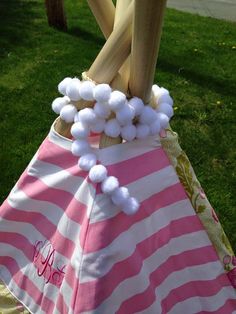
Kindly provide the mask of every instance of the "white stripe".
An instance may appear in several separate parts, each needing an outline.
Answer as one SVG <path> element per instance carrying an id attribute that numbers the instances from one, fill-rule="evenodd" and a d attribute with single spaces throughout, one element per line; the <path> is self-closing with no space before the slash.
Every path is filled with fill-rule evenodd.
<path id="1" fill-rule="evenodd" d="M 42 215 L 52 223 L 61 235 L 65 236 L 64 237 L 73 241 L 78 237 L 80 229 L 80 225 L 76 222 L 72 220 L 67 216 L 66 211 L 65 212 L 58 206 L 50 202 L 38 200 L 35 200 L 27 196 L 23 191 L 16 188 L 14 193 L 10 194 L 8 200 L 7 200 L 10 206 L 17 209 L 31 212 L 35 213 L 39 213 Z M 9 230 L 13 230 L 12 228 Z"/>
<path id="2" fill-rule="evenodd" d="M 143 202 L 145 200 L 149 198 L 153 195 L 165 190 L 167 188 L 179 182 L 179 180 L 172 166 L 168 166 L 163 169 L 141 178 L 125 186 L 129 189 L 129 191 L 131 196 L 135 197 L 139 202 Z M 112 203 L 109 197 L 103 194 L 98 194 L 96 197 L 91 216 L 90 223 L 93 223 L 105 220 L 113 217 L 117 215 L 121 210 Z"/>
<path id="3" fill-rule="evenodd" d="M 186 251 L 195 249 L 203 247 L 209 245 L 209 241 L 205 231 L 200 231 L 191 234 L 187 234 L 179 237 L 171 239 L 167 244 L 159 249 L 150 256 L 147 259 L 143 260 L 143 265 L 139 273 L 132 277 L 128 278 L 122 282 L 115 288 L 110 296 L 95 310 L 97 314 L 104 314 L 115 313 L 118 309 L 121 304 L 126 300 L 146 290 L 150 283 L 149 278 L 150 274 L 154 271 L 159 267 L 172 256 L 177 255 Z M 91 314 L 94 312 L 92 311 L 82 313 Z"/>
<path id="4" fill-rule="evenodd" d="M 199 280 L 210 280 L 214 279 L 224 272 L 223 265 L 218 261 L 210 262 L 206 264 L 202 265 L 187 267 L 182 270 L 173 272 L 155 289 L 156 301 L 149 307 L 145 310 L 137 312 L 141 314 L 157 313 L 161 308 L 161 303 L 168 295 L 172 290 L 181 286 L 189 282 Z M 176 311 L 175 313 L 191 313 L 187 311 L 181 312 Z"/>
<path id="5" fill-rule="evenodd" d="M 62 168 L 51 163 L 48 163 L 40 160 L 36 160 L 32 166 L 28 169 L 27 173 L 31 176 L 35 177 L 39 179 L 50 188 L 54 188 L 62 190 L 68 192 L 74 196 L 81 203 L 86 205 L 90 204 L 89 196 L 93 198 L 95 194 L 95 188 L 90 184 L 83 178 L 78 176 L 73 175 L 66 170 Z"/>
<path id="6" fill-rule="evenodd" d="M 235 290 L 231 287 L 222 287 L 222 288 L 216 295 L 205 297 L 196 297 L 190 298 L 182 302 L 177 304 L 173 307 L 169 313 L 170 314 L 182 313 L 186 313 L 190 314 L 197 313 L 203 311 L 208 311 L 214 313 L 221 307 L 223 306 L 228 299 L 236 299 L 236 297 Z M 149 313 L 154 313 L 152 312 L 146 312 Z"/>
<path id="7" fill-rule="evenodd" d="M 83 274 L 81 277 L 81 282 L 91 281 L 108 273 L 114 264 L 127 258 L 133 253 L 138 243 L 143 241 L 166 226 L 167 226 L 173 221 L 180 218 L 194 216 L 191 206 L 188 200 L 183 200 L 169 206 L 161 208 L 146 218 L 132 225 L 127 231 L 123 231 L 111 244 L 100 250 L 95 252 L 84 254 L 83 259 Z M 209 239 L 205 243 L 209 243 Z"/>
<path id="8" fill-rule="evenodd" d="M 70 303 L 70 301 L 73 295 L 73 291 L 71 287 L 69 286 L 65 280 L 63 280 L 63 281 L 60 288 L 61 295 L 63 296 L 64 303 L 66 304 L 69 310 L 71 310 Z M 60 310 L 59 308 L 58 310 Z"/>

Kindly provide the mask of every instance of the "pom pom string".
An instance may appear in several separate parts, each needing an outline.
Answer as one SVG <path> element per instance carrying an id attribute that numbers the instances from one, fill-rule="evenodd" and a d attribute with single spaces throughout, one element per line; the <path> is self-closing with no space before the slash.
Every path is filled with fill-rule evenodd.
<path id="1" fill-rule="evenodd" d="M 120 186 L 117 178 L 113 176 L 109 176 L 106 167 L 97 163 L 96 149 L 91 147 L 88 139 L 91 132 L 98 133 L 106 132 L 105 134 L 114 138 L 120 136 L 127 141 L 131 141 L 135 139 L 144 139 L 151 135 L 161 134 L 168 124 L 170 119 L 173 115 L 173 101 L 167 90 L 157 85 L 153 85 L 151 103 L 146 106 L 140 98 L 136 97 L 127 100 L 126 95 L 121 92 L 116 90 L 112 90 L 108 84 L 97 84 L 91 80 L 83 73 L 82 78 L 82 82 L 77 78 L 72 78 L 68 77 L 58 84 L 58 90 L 63 96 L 55 99 L 52 104 L 52 108 L 55 113 L 60 114 L 61 118 L 67 122 L 74 122 L 71 128 L 71 133 L 74 139 L 71 149 L 73 155 L 78 156 L 78 165 L 80 169 L 88 172 L 88 177 L 92 182 L 101 184 L 102 192 L 109 196 L 114 204 L 119 207 L 128 215 L 135 214 L 139 207 L 139 203 L 134 197 L 130 196 L 127 188 Z M 75 103 L 80 100 L 94 103 L 93 109 L 86 107 L 78 112 Z M 112 114 L 113 118 L 108 119 Z"/>

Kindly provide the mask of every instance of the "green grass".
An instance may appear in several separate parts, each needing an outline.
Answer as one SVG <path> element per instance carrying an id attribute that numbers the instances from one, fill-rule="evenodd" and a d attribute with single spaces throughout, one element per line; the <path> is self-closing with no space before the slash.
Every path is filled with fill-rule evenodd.
<path id="1" fill-rule="evenodd" d="M 236 84 L 236 24 L 202 17 L 167 9 L 155 80 L 160 85 L 169 89 L 175 100 L 176 113 L 171 126 L 179 133 L 182 145 L 190 159 L 199 179 L 219 217 L 234 248 L 236 248 L 236 212 L 235 208 L 236 174 L 236 126 L 235 122 Z M 65 76 L 79 75 L 90 66 L 104 42 L 103 38 L 87 6 L 85 1 L 65 0 L 69 29 L 67 33 L 55 30 L 47 26 L 43 1 L 36 0 L 32 1 L 21 0 L 15 1 L 2 0 L 0 4 L 1 17 L 0 22 L 0 110 L 1 114 L 0 125 L 0 153 L 1 189 L 0 196 L 3 201 L 46 135 L 55 116 L 51 110 L 50 103 L 57 95 L 57 84 Z"/>

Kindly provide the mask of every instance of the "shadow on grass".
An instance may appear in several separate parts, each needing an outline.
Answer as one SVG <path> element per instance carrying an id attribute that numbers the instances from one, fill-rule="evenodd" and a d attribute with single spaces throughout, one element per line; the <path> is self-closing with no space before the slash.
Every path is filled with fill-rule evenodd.
<path id="1" fill-rule="evenodd" d="M 105 42 L 105 39 L 94 34 L 78 26 L 74 27 L 70 27 L 72 28 L 68 29 L 66 33 L 84 40 L 84 41 L 91 42 L 98 44 L 99 46 L 103 46 Z"/>
<path id="2" fill-rule="evenodd" d="M 235 97 L 236 95 L 235 86 L 235 82 L 230 80 L 225 79 L 223 80 L 219 78 L 219 79 L 212 75 L 207 75 L 209 74 L 199 72 L 189 69 L 188 70 L 188 66 L 187 62 L 182 62 L 185 66 L 183 67 L 179 64 L 177 63 L 173 64 L 162 58 L 158 58 L 157 68 L 160 68 L 163 72 L 168 72 L 191 81 L 192 82 L 202 87 L 206 86 L 206 88 L 222 94 L 226 96 L 230 96 Z"/>
<path id="3" fill-rule="evenodd" d="M 40 19 L 41 17 L 41 10 L 44 9 L 44 5 L 39 3 L 35 1 L 17 0 L 0 0 L 0 10 L 1 14 L 0 25 L 0 57 L 7 57 L 8 53 L 13 50 L 17 46 L 25 46 L 30 43 L 32 44 L 31 38 L 32 36 L 32 28 L 36 27 L 35 20 Z"/>

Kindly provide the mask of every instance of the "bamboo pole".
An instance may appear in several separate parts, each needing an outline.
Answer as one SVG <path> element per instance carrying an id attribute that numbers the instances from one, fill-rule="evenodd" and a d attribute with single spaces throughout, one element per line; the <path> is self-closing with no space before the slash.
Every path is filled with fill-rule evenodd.
<path id="1" fill-rule="evenodd" d="M 159 47 L 160 43 L 164 12 L 166 4 L 166 0 L 151 0 L 147 1 L 141 0 L 135 0 L 134 18 L 133 27 L 133 35 L 131 53 L 131 64 L 129 88 L 132 95 L 142 98 L 145 103 L 149 102 L 151 95 L 151 89 L 153 82 L 155 71 Z"/>
<path id="2" fill-rule="evenodd" d="M 131 32 L 132 28 L 131 26 L 132 18 L 133 14 L 131 4 L 126 13 L 123 17 L 119 23 L 115 32 L 110 37 L 107 42 L 94 62 L 87 75 L 93 80 L 99 83 L 99 82 L 106 83 L 104 82 L 110 83 L 126 58 L 130 52 L 131 48 Z M 67 137 L 71 137 L 70 130 L 72 123 L 66 124 L 60 117 L 55 126 L 56 131 L 61 135 Z M 78 109 L 82 109 L 85 105 L 92 106 L 91 102 L 78 101 L 76 105 Z M 107 27 L 107 30 L 110 31 L 109 24 L 104 23 L 102 27 Z M 115 64 L 114 68 L 112 65 L 112 61 L 117 61 L 113 63 Z M 107 8 L 103 6 L 103 11 Z M 99 75 L 102 77 L 98 80 Z M 118 42 L 120 43 L 116 48 Z M 100 0 L 94 0 L 95 2 Z M 99 74 L 95 72 L 97 70 Z M 105 63 L 108 62 L 108 64 Z"/>
<path id="3" fill-rule="evenodd" d="M 123 63 L 127 58 L 130 52 L 130 44 L 131 38 L 133 11 L 133 0 L 118 23 L 117 27 L 112 33 L 109 37 L 106 43 L 98 55 L 88 72 L 88 76 L 92 79 L 98 83 L 110 83 L 113 79 Z"/>
<path id="4" fill-rule="evenodd" d="M 117 89 L 127 94 L 129 75 L 129 57 L 122 66 L 121 68 L 113 80 L 111 84 L 113 88 Z M 132 0 L 117 0 L 116 5 L 115 17 L 114 22 L 114 30 L 117 28 L 122 17 L 127 8 L 130 4 Z M 99 147 L 102 148 L 110 146 L 121 143 L 122 141 L 121 137 L 116 138 L 112 138 L 108 136 L 104 133 L 102 133 L 100 140 Z"/>
<path id="5" fill-rule="evenodd" d="M 87 0 L 89 6 L 101 30 L 105 38 L 107 39 L 110 35 L 113 29 L 114 21 L 116 12 L 115 7 L 112 1 L 110 0 Z"/>

